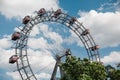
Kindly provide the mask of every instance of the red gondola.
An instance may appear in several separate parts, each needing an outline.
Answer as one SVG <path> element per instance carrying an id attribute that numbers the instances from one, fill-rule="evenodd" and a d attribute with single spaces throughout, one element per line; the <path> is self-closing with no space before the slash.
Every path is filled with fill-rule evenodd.
<path id="1" fill-rule="evenodd" d="M 100 48 L 100 46 L 98 45 L 88 48 L 93 51 L 94 51 Z"/>
<path id="2" fill-rule="evenodd" d="M 14 40 L 14 41 L 20 38 L 21 35 L 20 32 L 15 32 L 12 36 L 12 40 Z"/>
<path id="3" fill-rule="evenodd" d="M 12 64 L 13 64 L 18 61 L 19 57 L 16 55 L 14 55 L 9 58 L 9 63 Z"/>
<path id="4" fill-rule="evenodd" d="M 57 18 L 57 16 L 58 16 L 62 13 L 61 9 L 59 9 L 54 13 L 54 17 Z"/>
<path id="5" fill-rule="evenodd" d="M 38 15 L 42 16 L 42 15 L 46 13 L 45 9 L 43 8 L 42 8 L 38 11 Z"/>
<path id="6" fill-rule="evenodd" d="M 87 30 L 83 31 L 81 35 L 84 36 L 90 33 L 90 30 L 89 29 L 85 29 Z"/>
<path id="7" fill-rule="evenodd" d="M 74 17 L 70 19 L 69 24 L 72 24 L 76 21 L 78 20 Z"/>
<path id="8" fill-rule="evenodd" d="M 23 20 L 23 24 L 27 24 L 30 20 L 31 19 L 30 16 L 25 16 Z"/>

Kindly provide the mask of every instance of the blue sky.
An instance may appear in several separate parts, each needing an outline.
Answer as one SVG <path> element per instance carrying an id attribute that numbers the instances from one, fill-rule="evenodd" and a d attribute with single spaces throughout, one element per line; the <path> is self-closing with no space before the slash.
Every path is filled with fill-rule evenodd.
<path id="1" fill-rule="evenodd" d="M 74 0 L 76 1 L 70 0 L 50 0 L 48 3 L 48 0 L 43 0 L 45 1 L 39 0 L 37 1 L 33 0 L 25 0 L 27 1 L 21 0 L 10 0 L 12 1 L 6 0 L 1 0 L 0 3 L 0 52 L 1 50 L 0 57 L 0 80 L 19 80 L 19 78 L 17 74 L 17 72 L 12 72 L 16 65 L 12 65 L 8 64 L 8 60 L 11 55 L 15 54 L 13 49 L 9 48 L 11 47 L 13 43 L 10 39 L 11 39 L 11 35 L 14 31 L 19 30 L 15 27 L 20 26 L 21 26 L 22 19 L 25 15 L 29 15 L 33 14 L 34 11 L 39 10 L 39 9 L 44 7 L 46 10 L 50 10 L 52 8 L 55 10 L 59 8 L 61 8 L 64 12 L 69 14 L 69 15 L 77 17 L 77 19 L 81 22 L 82 22 L 85 27 L 90 29 L 92 35 L 96 43 L 101 47 L 99 51 L 100 51 L 101 59 L 104 63 L 105 65 L 109 64 L 114 65 L 120 62 L 120 37 L 119 39 L 120 33 L 120 22 L 119 24 L 120 18 L 120 1 L 118 0 L 89 0 L 91 1 L 85 0 Z M 58 45 L 58 47 L 62 47 L 60 46 L 63 45 L 63 47 L 70 47 L 73 53 L 73 55 L 80 57 L 86 57 L 88 56 L 84 54 L 85 52 L 84 47 L 82 47 L 75 35 L 63 25 L 54 23 L 55 24 L 49 23 L 45 23 L 47 24 L 43 24 L 35 25 L 39 27 L 35 27 L 31 33 L 31 37 L 28 43 L 30 47 L 30 58 L 33 58 L 34 60 L 31 64 L 39 63 L 39 57 L 34 58 L 33 56 L 38 56 L 36 55 L 42 56 L 41 58 L 43 61 L 39 67 L 44 67 L 52 62 L 55 62 L 51 54 L 53 53 L 47 51 L 47 45 L 52 46 L 48 43 L 54 43 L 54 45 Z M 50 77 L 49 73 L 44 73 L 45 71 L 41 72 L 40 71 L 39 77 L 41 78 L 45 78 L 44 76 Z M 36 66 L 34 67 L 32 66 L 35 71 L 36 71 L 38 67 Z M 36 41 L 40 41 L 39 45 L 37 45 Z M 45 60 L 45 58 L 49 58 L 49 61 Z M 36 50 L 41 49 L 41 52 Z M 52 67 L 54 66 L 50 66 L 50 70 Z M 50 42 L 53 40 L 55 42 Z M 48 35 L 44 34 L 48 33 Z M 81 51 L 80 53 L 79 55 L 79 51 Z M 33 54 L 31 53 L 35 53 L 35 55 Z M 56 28 L 54 27 L 59 26 Z M 60 40 L 59 41 L 59 42 L 56 41 Z M 65 43 L 64 45 L 62 44 Z M 41 45 L 43 46 L 38 46 Z M 41 54 L 44 53 L 46 54 Z M 50 56 L 47 55 L 49 54 Z M 43 77 L 40 76 L 42 75 Z"/>

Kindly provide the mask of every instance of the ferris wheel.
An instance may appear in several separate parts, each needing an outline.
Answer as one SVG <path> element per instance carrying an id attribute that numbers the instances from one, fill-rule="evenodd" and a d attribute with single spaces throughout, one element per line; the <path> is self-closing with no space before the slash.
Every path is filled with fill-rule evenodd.
<path id="1" fill-rule="evenodd" d="M 78 21 L 76 17 L 73 17 L 63 12 L 62 11 L 61 9 L 55 10 L 57 11 L 51 10 L 48 11 L 43 8 L 39 9 L 41 10 L 34 12 L 36 13 L 35 17 L 25 16 L 22 22 L 23 25 L 21 29 L 20 27 L 20 32 L 14 32 L 12 36 L 12 39 L 15 43 L 15 47 L 14 45 L 15 51 L 15 55 L 12 55 L 9 59 L 9 63 L 14 64 L 12 63 L 16 63 L 17 65 L 17 69 L 20 75 L 22 80 L 38 80 L 38 79 L 33 71 L 31 67 L 31 65 L 29 61 L 30 61 L 28 57 L 28 52 L 27 48 L 28 40 L 30 34 L 33 29 L 34 26 L 41 23 L 46 22 L 52 23 L 51 22 L 59 23 L 65 26 L 76 34 L 79 39 L 83 44 L 87 54 L 88 59 L 92 61 L 96 61 L 100 62 L 100 58 L 98 48 L 99 50 L 99 46 L 97 45 L 96 44 L 93 39 L 91 35 L 90 36 L 90 32 L 88 28 L 87 30 L 83 25 L 83 24 Z M 60 56 L 58 57 L 57 55 L 56 63 L 58 60 L 58 63 L 60 58 L 61 58 L 70 52 L 70 49 L 67 49 L 65 55 Z M 51 80 L 56 80 L 52 77 L 55 77 L 56 69 L 56 65 L 55 68 L 51 77 Z"/>

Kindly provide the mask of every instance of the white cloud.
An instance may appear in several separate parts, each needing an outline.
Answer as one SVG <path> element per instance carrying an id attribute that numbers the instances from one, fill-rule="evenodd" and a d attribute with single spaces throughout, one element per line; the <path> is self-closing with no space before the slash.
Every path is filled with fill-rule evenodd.
<path id="1" fill-rule="evenodd" d="M 39 28 L 41 26 L 35 25 L 32 30 L 30 34 L 30 35 L 34 37 L 35 36 L 36 36 L 40 33 Z"/>
<path id="2" fill-rule="evenodd" d="M 28 47 L 29 45 L 28 54 L 29 60 L 32 68 L 34 72 L 38 75 L 40 75 L 37 77 L 41 78 L 46 78 L 43 76 L 47 76 L 46 75 L 49 77 L 45 77 L 48 78 L 49 78 L 55 64 L 54 53 L 53 53 L 49 50 L 50 48 L 53 52 L 54 47 L 55 49 L 59 49 L 59 46 L 60 48 L 63 41 L 62 36 L 57 33 L 53 31 L 50 30 L 48 26 L 49 25 L 41 24 L 40 25 L 34 26 L 33 31 L 32 29 L 31 35 L 28 41 Z M 0 56 L 0 60 L 1 60 L 0 64 L 4 64 L 2 65 L 0 65 L 0 68 L 10 71 L 8 72 L 7 73 L 8 76 L 12 76 L 14 80 L 18 80 L 20 79 L 18 74 L 17 74 L 13 72 L 11 72 L 11 71 L 17 70 L 15 69 L 17 68 L 15 64 L 13 65 L 8 63 L 9 59 L 9 57 L 15 54 L 15 51 L 11 49 L 12 43 L 11 38 L 10 40 L 11 36 L 10 38 L 11 35 L 7 35 L 10 37 L 5 36 L 1 39 L 0 40 L 5 41 L 5 43 L 3 43 L 1 42 L 2 45 L 0 45 L 0 52 L 1 50 Z M 52 44 L 48 43 L 48 41 L 49 39 L 54 41 L 56 43 Z M 18 31 L 17 27 L 16 29 L 15 27 L 15 31 Z M 2 46 L 3 44 L 4 46 L 4 47 Z M 44 33 L 42 34 L 39 33 Z M 42 35 L 41 37 L 39 36 Z M 10 44 L 9 46 L 7 45 Z M 43 73 L 44 71 L 44 75 Z M 39 65 L 36 65 L 37 64 Z M 15 74 L 17 75 L 14 75 Z M 42 76 L 44 77 L 41 77 Z"/>
<path id="3" fill-rule="evenodd" d="M 18 72 L 6 72 L 7 75 L 12 77 L 13 79 L 14 80 L 21 80 L 21 78 Z"/>
<path id="4" fill-rule="evenodd" d="M 105 64 L 111 64 L 116 65 L 114 64 L 120 63 L 120 52 L 112 51 L 114 52 L 112 52 L 107 56 L 103 56 L 105 57 L 101 58 L 101 61 Z"/>
<path id="5" fill-rule="evenodd" d="M 100 8 L 97 9 L 100 11 L 120 11 L 120 0 L 117 0 L 113 2 L 112 0 L 110 1 L 109 1 L 106 3 L 102 4 Z"/>
<path id="6" fill-rule="evenodd" d="M 79 38 L 73 31 L 69 30 L 70 34 L 70 36 L 68 36 L 68 37 L 64 39 L 64 43 L 67 43 L 69 45 L 73 45 L 71 44 L 77 43 L 78 46 L 83 46 Z"/>
<path id="7" fill-rule="evenodd" d="M 36 50 L 28 49 L 28 55 L 29 61 L 31 65 L 31 67 L 37 78 L 40 79 L 38 78 L 43 79 L 44 78 L 45 79 L 49 79 L 51 75 L 53 69 L 56 61 L 55 60 L 53 57 L 51 52 L 50 51 L 43 49 L 45 50 Z"/>
<path id="8" fill-rule="evenodd" d="M 12 44 L 10 40 L 12 38 L 10 36 L 6 35 L 4 37 L 0 39 L 0 48 L 7 48 L 11 47 Z"/>
<path id="9" fill-rule="evenodd" d="M 45 24 L 40 24 L 35 26 L 34 26 L 30 34 L 28 42 L 28 46 L 33 49 L 53 49 L 56 50 L 54 49 L 59 50 L 63 49 L 62 45 L 63 41 L 63 39 L 61 35 L 57 32 L 56 32 L 51 29 L 52 27 Z"/>
<path id="10" fill-rule="evenodd" d="M 13 65 L 9 64 L 9 59 L 11 56 L 11 55 L 15 54 L 14 51 L 15 50 L 9 50 L 11 49 L 8 50 L 0 48 L 0 52 L 1 50 L 0 55 L 0 64 L 3 64 L 1 65 L 0 66 L 0 68 L 5 69 L 10 71 L 13 70 L 12 67 L 15 68 L 15 65 Z"/>
<path id="11" fill-rule="evenodd" d="M 51 75 L 51 73 L 55 64 L 55 60 L 50 52 L 46 50 L 41 50 L 43 51 L 36 50 L 28 49 L 28 56 L 30 63 L 31 67 L 37 78 L 43 78 L 41 79 L 45 78 L 43 79 L 49 79 Z M 14 54 L 15 54 L 14 50 L 6 50 L 0 49 L 1 53 L 0 54 L 0 64 L 3 64 L 1 65 L 0 66 L 0 68 L 7 70 L 6 74 L 9 76 L 10 76 L 14 79 L 12 80 L 19 80 L 21 79 L 19 74 L 18 71 L 16 71 L 14 70 L 18 70 L 17 69 L 16 64 L 10 64 L 8 63 L 9 59 L 10 56 Z M 15 72 L 13 72 L 11 71 L 15 71 Z"/>
<path id="12" fill-rule="evenodd" d="M 38 25 L 34 26 L 33 31 L 32 29 L 31 35 L 28 43 L 28 47 L 29 45 L 30 49 L 28 51 L 29 60 L 32 68 L 34 72 L 40 71 L 37 73 L 39 73 L 37 77 L 40 78 L 50 78 L 49 70 L 50 71 L 52 71 L 53 68 L 55 63 L 55 59 L 53 58 L 52 53 L 47 50 L 49 48 L 48 45 L 52 48 L 52 49 L 56 47 L 57 48 L 61 47 L 61 45 L 63 41 L 62 37 L 57 33 L 50 30 L 49 31 L 48 25 L 47 25 L 41 24 L 43 25 Z M 42 3 L 38 4 L 39 2 L 38 0 L 38 3 L 34 3 L 37 1 L 31 2 L 34 0 L 29 0 L 29 2 L 21 0 L 22 1 L 17 1 L 13 0 L 10 2 L 7 0 L 2 0 L 0 4 L 0 10 L 1 14 L 5 15 L 8 18 L 21 18 L 27 14 L 32 12 L 37 9 L 44 7 L 47 9 L 49 9 L 53 7 L 55 9 L 59 8 L 57 0 L 52 0 L 48 2 L 47 0 L 42 1 Z M 13 66 L 8 63 L 9 57 L 14 54 L 15 54 L 14 50 L 8 50 L 4 48 L 10 48 L 12 44 L 8 46 L 7 44 L 9 44 L 12 42 L 8 39 L 2 38 L 0 42 L 5 41 L 5 43 L 1 43 L 0 47 L 2 47 L 2 49 L 0 49 L 0 51 L 2 51 L 0 55 L 1 55 L 0 57 L 1 61 L 0 64 L 4 64 L 2 65 L 0 65 L 0 68 L 6 69 L 10 68 L 9 69 L 13 68 L 13 69 L 9 71 L 11 71 L 16 68 L 16 65 Z M 8 72 L 5 74 L 12 76 L 14 80 L 20 80 L 20 74 L 19 76 L 18 72 Z M 55 42 L 53 45 L 48 44 L 47 40 L 44 38 L 48 38 Z M 44 37 L 42 37 L 36 38 L 36 36 L 41 32 L 41 30 L 44 35 Z M 40 50 L 33 50 L 30 48 L 36 49 L 42 49 Z M 13 30 L 18 31 L 20 31 L 16 28 Z M 47 3 L 45 6 L 44 3 Z M 42 71 L 40 70 L 41 68 L 42 70 Z M 9 67 L 7 66 L 10 65 Z M 44 73 L 47 72 L 49 73 Z M 5 46 L 2 46 L 3 45 Z M 3 54 L 5 55 L 2 55 Z M 36 65 L 37 64 L 39 65 Z M 5 66 L 7 67 L 4 67 Z M 46 69 L 43 69 L 44 68 Z"/>
<path id="13" fill-rule="evenodd" d="M 105 47 L 112 47 L 119 46 L 120 44 L 120 37 L 119 39 L 120 33 L 119 35 L 120 31 L 120 22 L 119 24 L 120 18 L 120 12 L 108 12 L 104 13 L 95 11 L 96 10 L 92 10 L 88 12 L 83 12 L 83 13 L 81 12 L 79 13 L 81 17 L 78 19 L 80 22 L 83 22 L 83 24 L 86 28 L 90 28 L 91 32 L 92 35 L 95 40 L 100 46 Z"/>
<path id="14" fill-rule="evenodd" d="M 30 38 L 28 41 L 28 46 L 34 49 L 46 49 L 48 46 L 48 44 L 46 40 L 42 37 L 37 39 L 35 38 Z"/>
<path id="15" fill-rule="evenodd" d="M 52 40 L 57 44 L 61 44 L 63 41 L 61 34 L 60 36 L 59 33 L 52 31 L 50 29 L 48 25 L 43 25 L 40 27 L 40 31 L 43 33 L 43 37 L 44 35 L 47 39 L 48 38 Z"/>
<path id="16" fill-rule="evenodd" d="M 42 68 L 47 67 L 46 69 L 51 69 L 53 68 L 53 65 L 50 65 L 48 64 L 55 64 L 55 59 L 53 57 L 51 52 L 47 50 L 43 49 L 45 50 L 36 50 L 28 49 L 28 53 L 30 53 L 28 55 L 30 63 L 33 68 L 37 70 L 38 69 Z M 33 66 L 37 64 L 38 64 L 37 66 Z M 49 68 L 48 68 L 47 64 L 48 65 L 49 65 Z"/>
<path id="17" fill-rule="evenodd" d="M 38 75 L 35 76 L 40 79 L 45 79 L 49 80 L 51 76 L 50 74 L 42 73 Z"/>
<path id="18" fill-rule="evenodd" d="M 43 47 L 41 50 L 32 50 L 32 49 L 28 49 L 28 56 L 29 56 L 30 63 L 33 70 L 34 72 L 40 71 L 37 73 L 40 74 L 39 76 L 43 75 L 43 74 L 40 74 L 41 73 L 46 71 L 46 75 L 48 75 L 48 73 L 49 71 L 51 71 L 53 68 L 55 63 L 55 59 L 53 58 L 52 53 L 45 49 L 45 47 L 43 45 L 46 45 L 44 44 L 44 39 L 43 38 L 40 38 L 38 40 L 36 39 L 37 41 L 36 41 L 38 43 L 40 39 L 40 42 L 41 44 L 38 45 Z M 16 53 L 15 52 L 14 49 L 11 49 L 12 41 L 9 39 L 9 37 L 5 36 L 2 39 L 0 39 L 0 41 L 3 41 L 3 43 L 1 43 L 2 45 L 0 45 L 0 51 L 2 52 L 0 53 L 0 64 L 2 64 L 2 65 L 0 65 L 0 68 L 8 71 L 11 71 L 6 73 L 8 76 L 12 76 L 14 80 L 20 80 L 20 77 L 19 77 L 20 75 L 16 74 L 16 72 L 11 72 L 17 69 L 16 64 L 9 64 L 9 58 Z M 35 38 L 32 38 L 32 40 L 35 40 Z M 35 44 L 34 42 L 33 45 L 30 46 L 34 46 Z M 42 69 L 42 68 L 45 68 L 45 69 Z M 38 44 L 36 44 L 37 46 Z M 37 66 L 36 64 L 38 64 Z M 40 69 L 42 69 L 42 71 Z M 43 45 L 40 45 L 43 44 Z M 6 41 L 4 42 L 4 41 Z M 6 43 L 8 43 L 6 44 Z M 10 44 L 10 45 L 9 44 Z M 3 45 L 4 45 L 4 46 Z M 8 46 L 9 45 L 9 46 Z M 36 66 L 35 66 L 36 65 Z M 49 66 L 49 67 L 48 67 Z M 46 67 L 46 68 L 45 68 Z M 48 72 L 47 71 L 48 71 Z M 16 75 L 15 75 L 16 74 Z M 44 75 L 45 75 L 45 74 Z"/>
<path id="19" fill-rule="evenodd" d="M 0 12 L 1 14 L 6 16 L 8 18 L 21 18 L 28 14 L 33 12 L 33 11 L 41 9 L 39 8 L 43 8 L 47 9 L 47 10 L 52 8 L 56 10 L 57 9 L 59 8 L 58 2 L 59 4 L 58 0 L 48 0 L 50 1 L 46 0 L 10 0 L 12 1 L 6 0 L 0 0 Z"/>
<path id="20" fill-rule="evenodd" d="M 42 38 L 43 36 L 45 40 L 47 40 L 47 42 L 46 42 L 47 44 L 44 44 L 50 49 L 54 49 L 55 51 L 55 49 L 59 50 L 63 49 L 62 45 L 63 41 L 62 34 L 61 36 L 58 32 L 52 31 L 55 29 L 51 30 L 51 26 L 50 26 L 43 24 L 41 25 L 40 25 L 39 29 L 40 33 L 42 36 Z M 57 47 L 56 48 L 56 46 L 57 46 Z"/>
<path id="21" fill-rule="evenodd" d="M 36 79 L 43 79 L 41 80 L 45 79 L 43 80 L 49 80 L 51 76 L 51 74 L 46 73 L 42 72 L 44 73 L 36 74 L 34 75 L 38 78 Z M 17 72 L 6 72 L 6 75 L 10 76 L 14 79 L 12 80 L 21 80 L 20 74 Z M 24 74 L 23 72 L 22 74 Z"/>
<path id="22" fill-rule="evenodd" d="M 15 69 L 15 65 L 10 65 L 9 63 L 9 59 L 11 56 L 11 55 L 15 54 L 14 50 L 12 49 L 11 48 L 12 44 L 10 35 L 4 35 L 3 38 L 0 39 L 0 64 L 3 64 L 1 65 L 0 66 L 0 68 L 5 69 L 10 71 L 14 69 L 10 68 L 10 67 L 14 67 Z"/>

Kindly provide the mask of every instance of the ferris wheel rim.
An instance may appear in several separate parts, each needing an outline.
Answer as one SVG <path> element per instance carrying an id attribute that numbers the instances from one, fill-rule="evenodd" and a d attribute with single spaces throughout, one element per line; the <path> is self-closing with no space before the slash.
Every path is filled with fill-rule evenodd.
<path id="1" fill-rule="evenodd" d="M 53 16 L 56 11 L 50 10 L 52 11 L 46 11 L 45 14 L 44 13 L 41 17 L 38 13 L 37 11 L 37 15 L 33 18 L 31 17 L 30 21 L 26 24 L 22 26 L 24 27 L 20 30 L 21 35 L 20 40 L 19 38 L 16 42 L 15 51 L 16 55 L 19 55 L 20 59 L 21 60 L 17 62 L 17 69 L 22 79 L 23 80 L 37 80 L 37 79 L 34 73 L 31 68 L 27 54 L 27 44 L 29 36 L 30 33 L 33 27 L 38 24 L 45 22 L 52 22 L 59 23 L 66 26 L 67 27 L 75 33 L 83 44 L 87 53 L 89 60 L 90 60 L 94 61 L 92 60 L 100 61 L 100 57 L 99 53 L 97 49 L 95 49 L 93 48 L 97 45 L 96 44 L 91 35 L 89 35 L 91 34 L 86 32 L 85 34 L 85 30 L 87 30 L 83 25 L 82 23 L 81 23 L 77 20 L 72 23 L 72 21 L 70 24 L 70 21 L 73 17 L 67 14 L 62 12 L 61 14 L 56 17 Z M 31 74 L 30 76 L 27 72 L 27 69 L 25 68 L 28 68 Z M 27 66 L 24 62 L 24 58 L 25 58 L 27 62 Z M 23 53 L 23 49 L 25 49 L 25 53 Z M 23 76 L 25 75 L 26 77 Z M 24 71 L 24 75 L 23 73 Z"/>

